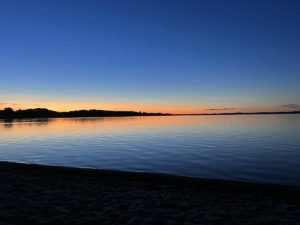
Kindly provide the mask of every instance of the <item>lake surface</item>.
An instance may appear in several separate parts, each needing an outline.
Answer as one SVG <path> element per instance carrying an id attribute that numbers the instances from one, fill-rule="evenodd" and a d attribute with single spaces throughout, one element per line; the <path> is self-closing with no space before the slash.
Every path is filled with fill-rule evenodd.
<path id="1" fill-rule="evenodd" d="M 0 120 L 0 160 L 54 165 L 58 165 L 132 171 L 138 171 L 155 172 L 198 177 L 274 183 L 300 185 L 300 115 L 236 115 L 232 116 L 182 116 L 148 117 L 96 118 L 44 119 L 29 119 L 8 121 Z"/>

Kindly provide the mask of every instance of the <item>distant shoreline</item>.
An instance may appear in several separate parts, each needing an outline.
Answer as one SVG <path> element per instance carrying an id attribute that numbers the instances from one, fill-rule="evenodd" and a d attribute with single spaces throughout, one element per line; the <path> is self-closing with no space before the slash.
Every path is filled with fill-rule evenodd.
<path id="1" fill-rule="evenodd" d="M 284 111 L 281 111 L 277 112 L 242 112 L 226 113 L 212 113 L 188 114 L 173 114 L 171 115 L 180 116 L 185 116 L 187 115 L 192 116 L 196 116 L 201 115 L 201 116 L 218 115 L 260 115 L 277 114 L 300 114 L 300 111 L 290 111 L 286 112 Z"/>
<path id="2" fill-rule="evenodd" d="M 120 111 L 98 110 L 94 110 L 96 109 L 88 110 L 81 110 L 65 112 L 60 112 L 54 111 L 44 108 L 29 109 L 21 110 L 14 111 L 12 108 L 7 108 L 3 110 L 0 110 L 0 119 L 15 119 L 38 118 L 62 118 L 85 117 L 120 117 L 143 116 L 163 116 L 170 115 L 172 114 L 162 113 L 149 113 L 145 112 L 125 111 Z"/>
<path id="3" fill-rule="evenodd" d="M 181 114 L 159 113 L 136 112 L 134 111 L 119 111 L 97 110 L 83 110 L 64 112 L 58 112 L 42 108 L 21 110 L 13 111 L 10 107 L 4 110 L 0 110 L 0 119 L 5 119 L 9 120 L 18 119 L 53 118 L 77 118 L 81 117 L 85 118 L 94 117 L 133 117 L 137 116 L 142 117 L 147 116 L 211 116 L 234 115 L 262 115 L 285 114 L 300 114 L 300 111 L 291 111 L 285 112 L 287 111 L 269 112 L 245 112 L 223 113 L 201 113 Z"/>

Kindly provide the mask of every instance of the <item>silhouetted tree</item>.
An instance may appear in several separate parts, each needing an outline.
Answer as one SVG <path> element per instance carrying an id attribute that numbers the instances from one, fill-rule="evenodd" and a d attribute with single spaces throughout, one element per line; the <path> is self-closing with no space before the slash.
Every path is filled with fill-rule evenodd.
<path id="1" fill-rule="evenodd" d="M 14 110 L 12 108 L 8 107 L 3 110 L 1 111 L 0 109 L 0 117 L 3 118 L 9 118 L 13 117 L 14 113 Z"/>
<path id="2" fill-rule="evenodd" d="M 4 112 L 7 113 L 13 113 L 14 111 L 12 108 L 8 107 L 4 109 Z"/>

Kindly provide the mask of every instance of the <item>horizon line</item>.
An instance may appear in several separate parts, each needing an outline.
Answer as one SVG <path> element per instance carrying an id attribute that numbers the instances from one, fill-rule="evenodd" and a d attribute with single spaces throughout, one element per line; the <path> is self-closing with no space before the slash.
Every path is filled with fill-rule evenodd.
<path id="1" fill-rule="evenodd" d="M 134 113 L 143 115 L 155 115 L 159 114 L 168 116 L 180 116 L 191 115 L 189 116 L 198 115 L 240 115 L 244 114 L 248 115 L 255 114 L 300 114 L 300 110 L 284 111 L 266 111 L 246 112 L 230 112 L 210 113 L 175 113 L 155 112 L 150 112 L 150 113 L 142 111 L 126 110 L 116 110 L 96 109 L 85 109 L 66 111 L 57 111 L 46 108 L 34 108 L 22 109 L 14 110 L 14 109 L 10 107 L 6 107 L 1 110 L 0 108 L 0 112 L 4 112 L 6 108 L 7 109 L 11 109 L 12 113 L 25 111 L 36 110 L 46 110 L 50 112 L 61 114 L 67 113 L 78 112 L 93 112 L 91 111 L 98 112 L 96 111 L 103 112 L 110 112 L 115 113 L 113 112 L 126 113 Z"/>

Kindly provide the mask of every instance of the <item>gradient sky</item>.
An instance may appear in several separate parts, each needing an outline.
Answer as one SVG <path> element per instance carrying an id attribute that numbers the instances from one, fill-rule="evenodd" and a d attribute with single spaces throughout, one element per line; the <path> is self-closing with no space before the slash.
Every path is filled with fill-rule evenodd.
<path id="1" fill-rule="evenodd" d="M 300 109 L 300 1 L 262 1 L 229 1 L 155 0 L 126 0 L 113 1 L 73 0 L 68 1 L 58 0 L 0 0 L 0 108 L 11 106 L 15 108 L 44 107 L 61 111 L 66 110 L 95 108 L 99 109 L 156 111 L 178 113 L 249 111 L 279 111 Z"/>

